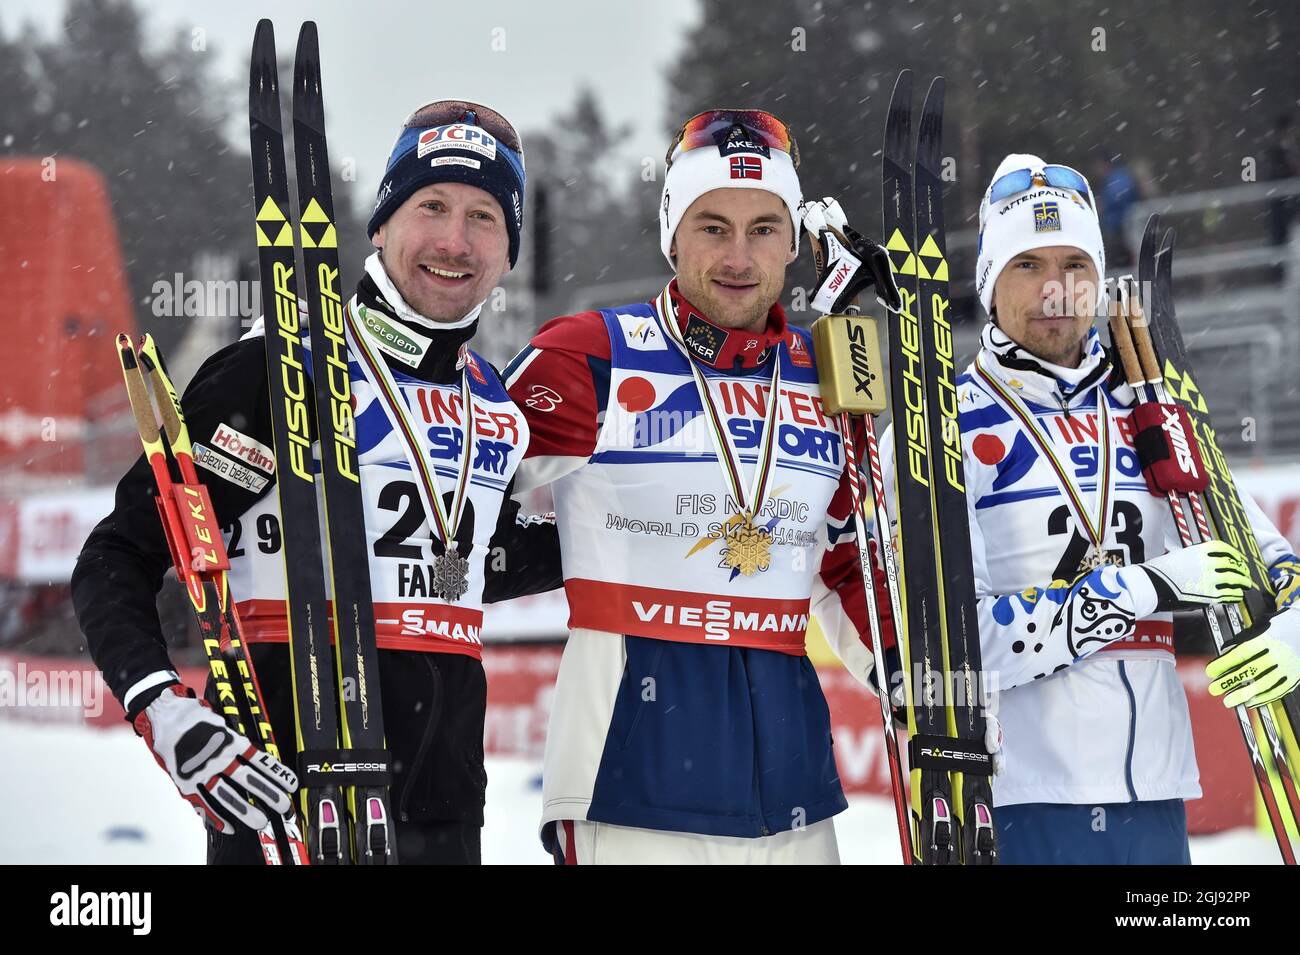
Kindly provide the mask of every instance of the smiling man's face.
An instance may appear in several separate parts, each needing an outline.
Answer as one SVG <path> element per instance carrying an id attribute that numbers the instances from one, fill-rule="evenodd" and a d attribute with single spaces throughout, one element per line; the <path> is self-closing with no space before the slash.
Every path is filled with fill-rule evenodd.
<path id="1" fill-rule="evenodd" d="M 681 220 L 673 237 L 672 252 L 676 260 L 678 288 L 682 295 L 717 326 L 757 331 L 763 329 L 769 310 L 778 299 L 784 284 L 786 266 L 794 260 L 793 225 L 786 203 L 774 193 L 756 189 L 722 188 L 710 191 L 694 201 Z"/>
<path id="2" fill-rule="evenodd" d="M 427 185 L 410 196 L 377 231 L 372 241 L 380 250 L 385 270 L 408 305 L 433 322 L 456 322 L 486 299 L 508 269 L 509 238 L 505 217 L 497 200 L 490 193 L 468 184 L 448 182 Z"/>

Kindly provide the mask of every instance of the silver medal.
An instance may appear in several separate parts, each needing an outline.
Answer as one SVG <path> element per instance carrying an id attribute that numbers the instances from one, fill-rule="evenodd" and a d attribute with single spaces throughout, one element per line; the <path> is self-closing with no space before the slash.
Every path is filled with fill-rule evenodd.
<path id="1" fill-rule="evenodd" d="M 434 559 L 433 566 L 432 588 L 439 598 L 448 602 L 455 602 L 468 591 L 469 561 L 452 550 L 448 550 Z"/>

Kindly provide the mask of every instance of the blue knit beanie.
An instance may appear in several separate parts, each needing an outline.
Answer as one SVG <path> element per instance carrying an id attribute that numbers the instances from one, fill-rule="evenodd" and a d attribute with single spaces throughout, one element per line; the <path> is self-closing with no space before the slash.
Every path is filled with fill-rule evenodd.
<path id="1" fill-rule="evenodd" d="M 522 146 L 512 126 L 493 110 L 462 101 L 440 101 L 420 108 L 406 120 L 390 155 L 366 234 L 373 237 L 381 225 L 418 189 L 436 182 L 457 182 L 475 186 L 491 194 L 502 208 L 509 237 L 509 260 L 512 267 L 517 263 L 522 229 L 525 176 Z"/>

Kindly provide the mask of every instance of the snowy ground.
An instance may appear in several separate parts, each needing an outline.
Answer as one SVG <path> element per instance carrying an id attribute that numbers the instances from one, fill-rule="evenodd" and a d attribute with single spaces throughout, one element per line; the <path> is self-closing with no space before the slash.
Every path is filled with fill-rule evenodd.
<path id="1" fill-rule="evenodd" d="M 106 730 L 0 721 L 0 764 L 10 768 L 5 785 L 0 787 L 0 863 L 203 863 L 202 825 L 130 729 Z M 488 758 L 488 808 L 482 848 L 484 863 L 547 864 L 549 859 L 535 836 L 540 804 L 539 765 L 524 759 Z M 844 863 L 894 863 L 899 859 L 892 810 L 887 802 L 874 796 L 855 799 L 848 810 L 835 819 L 841 854 Z M 1245 829 L 1192 840 L 1192 858 L 1196 864 L 1277 863 L 1279 855 L 1270 837 Z"/>

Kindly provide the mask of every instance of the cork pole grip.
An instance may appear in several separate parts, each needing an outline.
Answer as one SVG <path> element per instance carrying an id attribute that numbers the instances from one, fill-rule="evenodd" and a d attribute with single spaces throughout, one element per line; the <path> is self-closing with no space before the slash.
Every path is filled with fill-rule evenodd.
<path id="1" fill-rule="evenodd" d="M 1118 300 L 1110 320 L 1110 327 L 1112 342 L 1120 358 L 1127 382 L 1132 386 L 1136 387 L 1143 382 L 1143 375 L 1130 330 L 1128 311 L 1131 297 L 1122 286 L 1117 286 Z"/>
<path id="2" fill-rule="evenodd" d="M 1162 378 L 1147 319 L 1135 295 L 1130 293 L 1129 299 L 1132 304 L 1130 311 L 1129 322 L 1134 346 L 1145 380 L 1154 384 L 1160 382 Z"/>

